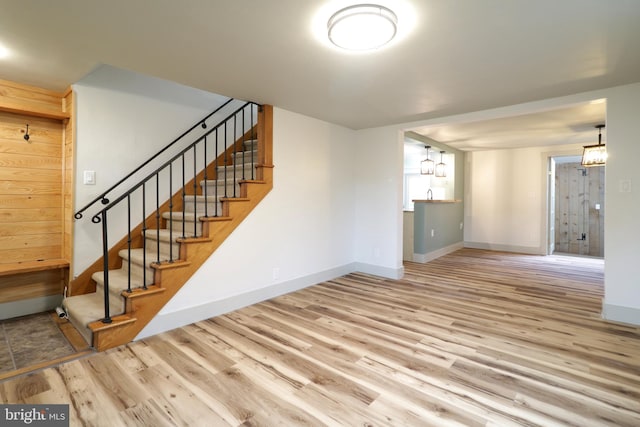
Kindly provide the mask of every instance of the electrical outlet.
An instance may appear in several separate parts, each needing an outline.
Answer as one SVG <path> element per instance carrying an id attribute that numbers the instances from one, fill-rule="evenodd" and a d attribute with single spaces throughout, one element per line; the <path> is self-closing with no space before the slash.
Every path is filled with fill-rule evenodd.
<path id="1" fill-rule="evenodd" d="M 433 229 L 431 229 L 431 237 L 434 237 L 435 235 L 435 230 Z"/>
<path id="2" fill-rule="evenodd" d="M 277 268 L 273 268 L 273 270 L 272 274 L 273 280 L 278 280 L 279 278 L 280 273 L 280 269 L 276 267 Z"/>

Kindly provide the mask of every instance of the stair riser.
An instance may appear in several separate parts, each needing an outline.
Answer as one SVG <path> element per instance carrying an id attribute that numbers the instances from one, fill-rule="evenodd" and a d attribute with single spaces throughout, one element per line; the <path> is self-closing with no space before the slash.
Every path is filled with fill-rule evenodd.
<path id="1" fill-rule="evenodd" d="M 226 193 L 225 188 L 221 186 L 217 188 L 217 193 L 216 191 L 216 187 L 212 186 L 207 186 L 206 191 L 207 196 L 222 198 L 227 197 L 234 197 L 234 186 L 231 185 L 226 187 Z M 236 197 L 240 195 L 240 186 L 236 184 L 235 189 L 235 193 Z M 202 194 L 205 194 L 205 190 L 202 186 Z"/>
<path id="2" fill-rule="evenodd" d="M 204 195 L 205 193 L 209 196 L 218 197 L 225 197 L 225 194 L 229 195 L 233 195 L 234 186 L 236 190 L 236 194 L 239 194 L 239 190 L 240 188 L 239 184 L 229 181 L 225 183 L 224 181 L 208 180 L 205 188 L 205 181 L 200 181 L 201 194 Z"/>
<path id="3" fill-rule="evenodd" d="M 110 291 L 109 294 L 110 295 L 109 300 L 109 311 L 110 316 L 113 316 L 125 313 L 125 300 L 120 293 L 115 294 Z M 104 295 L 104 289 L 101 285 L 95 289 L 100 295 Z M 102 311 L 101 316 L 104 316 L 104 311 Z"/>
<path id="4" fill-rule="evenodd" d="M 122 290 L 110 287 L 109 291 L 110 309 L 113 313 L 121 314 L 124 310 L 124 299 L 121 294 Z M 101 296 L 105 295 L 104 294 L 104 282 L 101 277 L 102 273 L 100 271 L 100 276 L 92 276 L 96 282 L 96 293 Z"/>
<path id="5" fill-rule="evenodd" d="M 181 220 L 167 220 L 167 228 L 173 230 L 177 237 L 181 237 L 183 229 L 183 224 Z M 193 235 L 194 229 L 194 223 L 189 221 L 185 221 L 184 225 L 186 233 L 189 235 Z M 199 220 L 196 224 L 196 235 L 201 237 L 202 233 L 202 225 Z"/>
<path id="6" fill-rule="evenodd" d="M 132 286 L 137 287 L 141 285 L 142 281 L 143 274 L 143 270 L 142 266 L 132 261 L 130 266 L 131 272 L 132 282 Z M 150 267 L 146 267 L 146 284 L 150 285 L 154 283 L 154 278 L 155 270 Z M 122 268 L 125 272 L 129 272 L 129 264 L 127 260 L 122 260 Z M 157 261 L 157 257 L 153 256 L 148 256 L 146 260 L 149 264 Z M 163 260 L 162 254 L 161 256 L 160 260 Z"/>
<path id="7" fill-rule="evenodd" d="M 122 298 L 121 293 L 128 288 L 124 282 L 119 283 L 115 276 L 113 283 L 110 277 L 110 283 L 109 292 L 112 297 L 117 298 Z M 133 274 L 134 271 L 132 269 L 131 284 L 131 289 L 142 287 L 142 275 Z M 99 295 L 103 295 L 104 291 L 104 282 L 102 277 L 94 278 L 96 285 L 96 291 Z M 151 279 L 153 282 L 153 276 L 152 274 Z M 149 279 L 149 277 L 147 277 L 147 282 Z M 124 269 L 121 271 L 125 271 Z"/>
<path id="8" fill-rule="evenodd" d="M 244 179 L 247 180 L 251 179 L 255 179 L 256 173 L 255 168 L 250 166 L 244 167 L 227 167 L 227 169 L 222 168 L 218 168 L 216 177 L 218 181 L 226 182 L 231 183 L 233 179 L 240 180 Z"/>
<path id="9" fill-rule="evenodd" d="M 194 201 L 185 201 L 185 212 L 192 213 L 196 212 L 200 213 L 204 216 L 206 210 L 207 215 L 211 216 L 215 216 L 216 214 L 220 215 L 222 211 L 222 204 L 214 202 L 208 202 L 205 204 L 203 200 Z M 204 208 L 206 204 L 206 209 Z"/>
<path id="10" fill-rule="evenodd" d="M 172 245 L 168 242 L 160 240 L 160 255 L 161 259 L 169 259 L 169 256 L 172 255 L 174 260 L 179 257 L 180 243 L 174 242 Z M 154 260 L 157 252 L 157 240 L 150 238 L 146 238 L 146 245 L 147 251 L 154 254 Z M 182 236 L 175 233 L 173 237 L 174 240 Z M 172 253 L 170 253 L 170 248 L 173 247 Z"/>
<path id="11" fill-rule="evenodd" d="M 256 152 L 253 153 L 249 152 L 244 152 L 244 156 L 242 152 L 239 152 L 232 155 L 232 159 L 233 163 L 234 164 L 238 165 L 243 163 L 247 164 L 251 163 L 255 165 L 257 163 L 257 159 L 258 157 Z"/>

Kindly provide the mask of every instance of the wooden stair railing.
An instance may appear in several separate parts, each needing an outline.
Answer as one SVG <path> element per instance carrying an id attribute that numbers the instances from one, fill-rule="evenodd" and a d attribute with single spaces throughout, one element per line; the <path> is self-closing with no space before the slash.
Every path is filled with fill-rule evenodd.
<path id="1" fill-rule="evenodd" d="M 256 164 L 256 179 L 240 181 L 240 197 L 221 199 L 222 211 L 220 216 L 199 218 L 202 225 L 202 236 L 178 239 L 180 246 L 178 259 L 171 262 L 151 263 L 154 273 L 153 284 L 144 289 L 140 288 L 122 292 L 125 302 L 125 310 L 124 314 L 111 317 L 112 323 L 106 324 L 99 320 L 87 325 L 92 333 L 93 347 L 101 351 L 131 342 L 211 255 L 232 233 L 237 227 L 273 188 L 273 107 L 264 104 L 259 111 L 257 124 L 258 156 Z M 95 283 L 91 279 L 91 275 L 103 268 L 102 260 L 98 260 L 70 284 L 70 295 L 78 295 L 95 292 Z M 122 260 L 116 254 L 129 244 L 126 236 L 109 250 L 110 269 L 119 267 Z M 135 240 L 132 245 L 142 246 L 142 224 L 133 233 Z M 181 193 L 173 196 L 174 207 L 183 203 Z M 156 214 L 150 214 L 147 227 L 155 226 Z M 159 210 L 168 209 L 169 200 Z M 203 172 L 194 179 L 201 179 Z M 228 157 L 230 153 L 226 152 L 222 156 Z"/>

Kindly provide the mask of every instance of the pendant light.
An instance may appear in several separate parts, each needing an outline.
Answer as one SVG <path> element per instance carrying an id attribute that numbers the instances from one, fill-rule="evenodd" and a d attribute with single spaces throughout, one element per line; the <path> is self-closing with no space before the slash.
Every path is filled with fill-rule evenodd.
<path id="1" fill-rule="evenodd" d="M 438 177 L 446 177 L 446 166 L 443 162 L 443 155 L 446 151 L 440 151 L 441 156 L 441 160 L 440 163 L 436 164 L 435 169 L 435 176 Z"/>
<path id="2" fill-rule="evenodd" d="M 599 125 L 595 126 L 599 132 L 598 140 L 598 144 L 594 145 L 584 146 L 583 154 L 582 158 L 581 165 L 586 167 L 599 166 L 604 166 L 606 162 L 607 156 L 606 148 L 605 144 L 602 144 L 602 137 L 601 132 L 605 125 L 600 123 Z"/>
<path id="3" fill-rule="evenodd" d="M 431 146 L 424 146 L 427 150 L 427 158 L 421 162 L 421 166 L 420 173 L 423 175 L 432 175 L 434 174 L 435 166 L 435 162 L 429 158 L 429 153 Z"/>

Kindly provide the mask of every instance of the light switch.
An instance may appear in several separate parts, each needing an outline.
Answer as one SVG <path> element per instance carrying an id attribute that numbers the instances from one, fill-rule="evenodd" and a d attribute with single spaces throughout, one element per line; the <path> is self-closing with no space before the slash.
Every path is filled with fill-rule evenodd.
<path id="1" fill-rule="evenodd" d="M 595 209 L 598 210 L 600 210 L 601 205 L 598 203 L 595 204 Z"/>
<path id="2" fill-rule="evenodd" d="M 83 179 L 83 183 L 86 185 L 95 185 L 95 171 L 84 171 Z"/>

